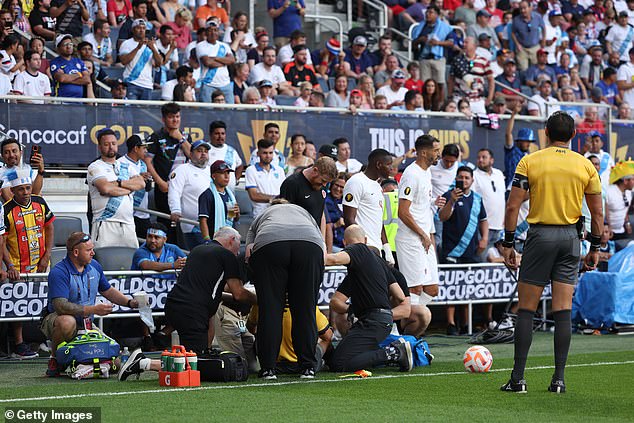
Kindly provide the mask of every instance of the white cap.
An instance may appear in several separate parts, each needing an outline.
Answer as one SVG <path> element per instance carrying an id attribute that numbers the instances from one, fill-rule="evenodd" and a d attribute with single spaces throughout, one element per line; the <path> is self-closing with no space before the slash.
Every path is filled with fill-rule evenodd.
<path id="1" fill-rule="evenodd" d="M 57 48 L 61 44 L 63 40 L 67 39 L 67 38 L 72 40 L 72 35 L 68 34 L 61 34 L 57 36 L 55 40 L 55 45 Z"/>

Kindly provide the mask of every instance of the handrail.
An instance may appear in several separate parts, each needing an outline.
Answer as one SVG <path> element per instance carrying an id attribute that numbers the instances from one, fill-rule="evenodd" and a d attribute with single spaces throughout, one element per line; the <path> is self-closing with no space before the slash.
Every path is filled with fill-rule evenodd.
<path id="1" fill-rule="evenodd" d="M 14 25 L 13 30 L 21 36 L 30 41 L 32 39 L 32 35 L 21 30 L 15 26 Z M 100 81 L 96 80 L 96 84 L 100 86 L 103 89 L 109 92 L 111 92 L 111 88 L 105 84 Z M 60 55 L 44 45 L 44 50 L 52 56 L 54 57 L 58 57 Z"/>
<path id="2" fill-rule="evenodd" d="M 500 86 L 505 89 L 508 90 L 530 102 L 537 104 L 539 107 L 539 103 L 530 97 L 515 89 L 501 82 L 494 79 L 494 84 Z"/>
<path id="3" fill-rule="evenodd" d="M 328 16 L 316 14 L 305 14 L 304 17 L 306 18 L 315 19 L 315 23 L 319 25 L 323 25 L 324 23 L 319 21 L 322 20 L 328 20 L 335 21 L 337 24 L 339 28 L 339 40 L 341 45 L 343 45 L 343 24 L 339 18 L 332 16 Z"/>
<path id="4" fill-rule="evenodd" d="M 377 0 L 361 0 L 366 4 L 371 7 L 379 11 L 379 20 L 378 25 L 379 35 L 382 36 L 388 28 L 387 21 L 388 12 L 388 8 L 386 4 Z"/>
<path id="5" fill-rule="evenodd" d="M 166 219 L 170 219 L 170 215 L 168 214 L 153 210 L 135 206 L 133 210 L 149 214 Z M 196 221 L 189 219 L 181 217 L 179 221 L 187 224 L 191 224 L 196 226 L 200 225 L 198 221 Z"/>

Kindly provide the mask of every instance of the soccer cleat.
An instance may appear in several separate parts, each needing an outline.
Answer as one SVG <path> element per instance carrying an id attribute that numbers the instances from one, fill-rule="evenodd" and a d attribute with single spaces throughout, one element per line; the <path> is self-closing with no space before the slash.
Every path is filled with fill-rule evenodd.
<path id="1" fill-rule="evenodd" d="M 509 380 L 506 384 L 501 387 L 501 391 L 509 392 L 522 393 L 527 393 L 527 385 L 525 380 L 523 379 L 517 382 L 515 382 L 511 379 L 509 379 Z"/>
<path id="2" fill-rule="evenodd" d="M 300 379 L 315 379 L 315 372 L 313 368 L 306 368 L 308 369 L 304 369 L 300 374 Z"/>
<path id="3" fill-rule="evenodd" d="M 11 355 L 12 358 L 16 358 L 21 360 L 24 359 L 33 359 L 38 357 L 37 353 L 32 351 L 29 346 L 25 343 L 21 343 L 21 344 L 16 345 L 15 351 Z"/>
<path id="4" fill-rule="evenodd" d="M 144 370 L 140 368 L 140 363 L 142 359 L 146 358 L 139 347 L 133 351 L 126 362 L 122 365 L 118 374 L 118 381 L 125 381 L 129 376 L 133 375 L 137 375 L 137 380 L 140 376 L 140 375 Z"/>
<path id="5" fill-rule="evenodd" d="M 274 369 L 261 369 L 258 375 L 258 377 L 263 379 L 266 380 L 277 380 L 277 377 Z"/>
<path id="6" fill-rule="evenodd" d="M 566 387 L 564 381 L 559 379 L 552 379 L 550 386 L 549 385 L 548 390 L 549 392 L 558 393 L 565 393 L 566 391 Z"/>
<path id="7" fill-rule="evenodd" d="M 514 323 L 511 317 L 509 316 L 507 316 L 501 321 L 499 326 L 497 329 L 501 330 L 506 329 L 514 330 Z"/>
<path id="8" fill-rule="evenodd" d="M 50 357 L 48 364 L 48 367 L 46 371 L 46 376 L 49 377 L 55 377 L 60 376 L 61 373 L 56 359 L 55 357 Z"/>
<path id="9" fill-rule="evenodd" d="M 402 372 L 408 372 L 412 370 L 413 366 L 413 356 L 410 343 L 405 341 L 400 337 L 400 343 L 393 343 L 392 345 L 397 349 L 398 353 L 398 357 L 397 362 Z"/>
<path id="10" fill-rule="evenodd" d="M 446 332 L 448 336 L 458 336 L 459 334 L 459 330 L 456 325 L 451 324 L 447 326 L 447 328 Z"/>

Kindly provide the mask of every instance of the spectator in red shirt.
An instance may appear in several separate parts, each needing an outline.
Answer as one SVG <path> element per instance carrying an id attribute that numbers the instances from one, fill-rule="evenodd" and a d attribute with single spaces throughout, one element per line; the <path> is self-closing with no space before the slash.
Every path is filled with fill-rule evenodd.
<path id="1" fill-rule="evenodd" d="M 420 78 L 420 66 L 418 62 L 411 62 L 407 67 L 408 75 L 409 73 L 409 78 L 405 82 L 405 87 L 409 90 L 415 90 L 422 94 L 423 92 L 423 82 Z"/>
<path id="2" fill-rule="evenodd" d="M 133 11 L 132 6 L 129 0 L 108 0 L 107 5 L 108 20 L 111 27 L 117 27 L 121 26 L 127 17 L 133 18 Z"/>
<path id="3" fill-rule="evenodd" d="M 188 44 L 192 42 L 192 38 L 191 34 L 192 28 L 192 13 L 186 8 L 182 7 L 176 12 L 174 21 L 166 24 L 173 30 L 177 48 L 180 50 L 184 50 Z"/>

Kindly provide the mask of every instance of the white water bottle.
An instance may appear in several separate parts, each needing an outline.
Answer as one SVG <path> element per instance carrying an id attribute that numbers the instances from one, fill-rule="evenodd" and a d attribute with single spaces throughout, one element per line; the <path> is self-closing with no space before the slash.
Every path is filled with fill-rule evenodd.
<path id="1" fill-rule="evenodd" d="M 121 363 L 121 365 L 125 364 L 125 362 L 129 359 L 130 355 L 130 353 L 128 347 L 124 347 L 123 351 L 122 351 L 120 359 Z"/>

